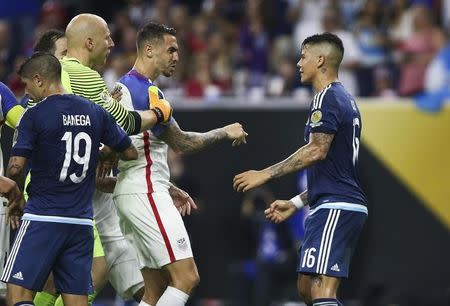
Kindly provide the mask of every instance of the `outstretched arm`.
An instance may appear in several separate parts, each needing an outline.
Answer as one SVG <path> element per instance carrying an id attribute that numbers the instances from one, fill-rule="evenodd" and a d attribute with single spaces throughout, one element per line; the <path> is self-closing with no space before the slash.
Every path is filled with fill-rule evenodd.
<path id="1" fill-rule="evenodd" d="M 169 128 L 159 137 L 163 140 L 175 151 L 181 153 L 191 153 L 203 150 L 221 141 L 228 139 L 233 141 L 233 146 L 243 144 L 241 143 L 246 143 L 246 138 L 247 134 L 239 123 L 235 123 L 221 128 L 214 129 L 204 133 L 191 132 L 183 131 L 175 121 L 167 127 Z"/>
<path id="2" fill-rule="evenodd" d="M 280 177 L 292 172 L 306 168 L 326 158 L 331 144 L 335 134 L 317 133 L 311 133 L 310 142 L 306 145 L 302 147 L 286 159 L 274 165 L 259 171 L 252 170 L 239 174 L 234 177 L 233 184 L 234 189 L 238 191 L 247 191 L 263 184 L 271 179 Z"/>

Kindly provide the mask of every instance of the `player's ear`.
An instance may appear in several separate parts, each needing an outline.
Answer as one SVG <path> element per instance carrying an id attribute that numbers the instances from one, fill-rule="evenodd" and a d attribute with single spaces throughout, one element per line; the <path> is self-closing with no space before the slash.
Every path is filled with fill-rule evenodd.
<path id="1" fill-rule="evenodd" d="M 85 47 L 90 51 L 94 50 L 93 49 L 95 44 L 93 39 L 89 37 L 89 39 L 88 37 L 85 41 Z"/>
<path id="2" fill-rule="evenodd" d="M 323 55 L 319 55 L 317 58 L 317 68 L 321 68 L 325 63 L 325 57 Z"/>
<path id="3" fill-rule="evenodd" d="M 146 44 L 145 47 L 145 52 L 148 58 L 149 56 L 149 58 L 153 57 L 154 49 L 152 45 L 150 44 Z"/>
<path id="4" fill-rule="evenodd" d="M 42 87 L 43 83 L 42 77 L 38 74 L 34 74 L 36 75 L 33 75 L 32 80 L 35 85 L 35 86 L 40 87 Z"/>

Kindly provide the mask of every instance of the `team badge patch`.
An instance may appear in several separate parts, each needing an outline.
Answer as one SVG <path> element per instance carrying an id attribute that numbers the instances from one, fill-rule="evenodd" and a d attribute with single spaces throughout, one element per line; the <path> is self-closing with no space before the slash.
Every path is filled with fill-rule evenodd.
<path id="1" fill-rule="evenodd" d="M 320 110 L 318 110 L 314 111 L 311 115 L 311 123 L 315 124 L 316 123 L 320 122 L 320 121 L 322 118 L 322 114 Z"/>
<path id="2" fill-rule="evenodd" d="M 187 247 L 187 243 L 185 238 L 179 238 L 181 239 L 177 239 L 177 243 L 180 250 L 185 251 L 186 251 Z"/>

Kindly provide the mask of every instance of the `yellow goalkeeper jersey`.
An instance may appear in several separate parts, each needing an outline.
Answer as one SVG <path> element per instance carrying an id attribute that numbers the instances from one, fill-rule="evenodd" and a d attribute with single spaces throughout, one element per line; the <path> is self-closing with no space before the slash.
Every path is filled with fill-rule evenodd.
<path id="1" fill-rule="evenodd" d="M 109 112 L 120 126 L 129 134 L 134 134 L 139 133 L 140 126 L 137 127 L 136 117 L 122 105 L 111 97 L 104 81 L 98 72 L 84 65 L 76 58 L 72 58 L 64 57 L 60 62 L 62 66 L 61 80 L 64 87 L 67 92 L 85 97 L 99 105 Z M 29 105 L 34 103 L 30 100 Z"/>

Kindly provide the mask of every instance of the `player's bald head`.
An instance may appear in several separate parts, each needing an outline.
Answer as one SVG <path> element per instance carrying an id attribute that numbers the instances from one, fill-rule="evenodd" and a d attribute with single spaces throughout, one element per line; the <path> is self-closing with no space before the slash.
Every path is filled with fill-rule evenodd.
<path id="1" fill-rule="evenodd" d="M 107 31 L 107 24 L 105 20 L 101 17 L 93 14 L 79 14 L 72 19 L 67 26 L 66 31 L 66 35 L 68 43 L 68 49 L 78 47 L 84 44 L 85 40 L 89 38 L 94 38 L 98 36 L 102 36 L 106 28 Z"/>
<path id="2" fill-rule="evenodd" d="M 338 70 L 339 66 L 342 61 L 344 53 L 344 48 L 341 39 L 337 36 L 331 33 L 325 32 L 325 33 L 313 35 L 305 39 L 302 44 L 302 49 L 307 49 L 312 53 L 319 56 L 320 55 L 325 58 L 325 65 L 329 66 L 334 69 Z"/>

